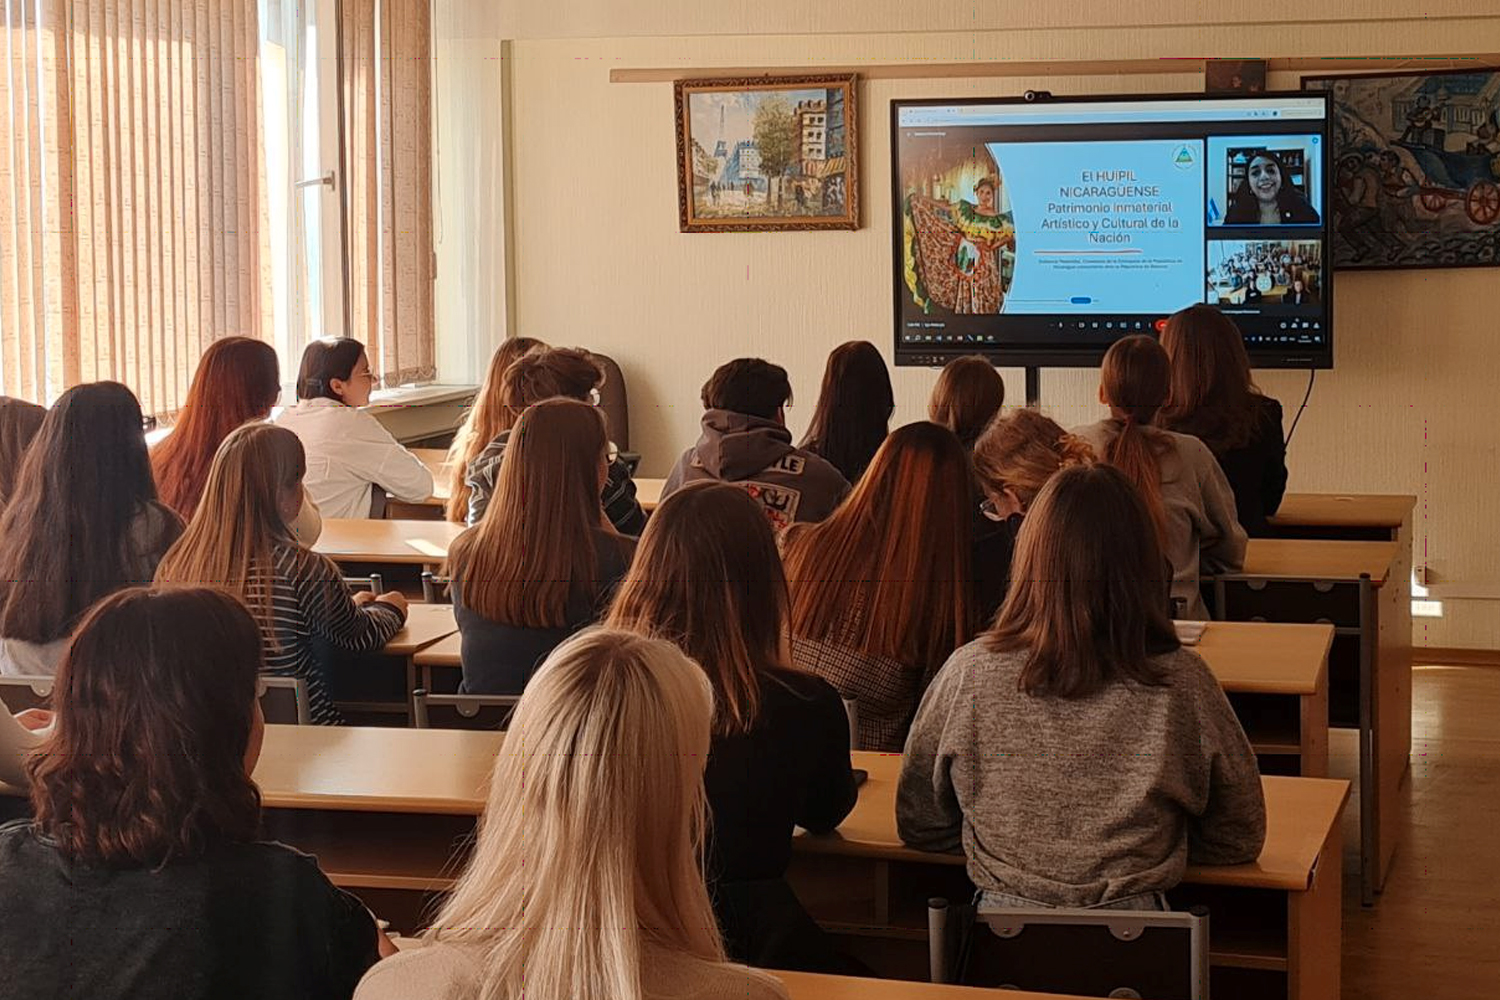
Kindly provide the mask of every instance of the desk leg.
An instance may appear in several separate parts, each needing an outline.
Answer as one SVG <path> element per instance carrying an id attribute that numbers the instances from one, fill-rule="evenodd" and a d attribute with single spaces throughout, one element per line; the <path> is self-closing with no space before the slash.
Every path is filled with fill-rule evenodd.
<path id="1" fill-rule="evenodd" d="M 1300 698 L 1300 734 L 1301 758 L 1300 777 L 1327 777 L 1329 762 L 1329 715 L 1327 673 L 1325 668 L 1317 692 Z"/>
<path id="2" fill-rule="evenodd" d="M 1410 768 L 1412 720 L 1412 638 L 1409 558 L 1403 552 L 1393 564 L 1390 580 L 1378 593 L 1378 626 L 1375 655 L 1376 686 L 1375 747 L 1376 784 L 1375 818 L 1377 833 L 1374 885 L 1377 892 L 1382 890 L 1389 873 L 1401 833 Z"/>
<path id="3" fill-rule="evenodd" d="M 1359 641 L 1359 812 L 1361 901 L 1364 906 L 1372 906 L 1379 881 L 1377 869 L 1380 850 L 1378 822 L 1380 741 L 1376 725 L 1379 718 L 1379 699 L 1376 685 L 1378 662 L 1379 611 L 1375 591 L 1368 576 L 1363 576 L 1359 586 L 1361 630 Z"/>
<path id="4" fill-rule="evenodd" d="M 1342 835 L 1340 824 L 1334 823 L 1323 846 L 1313 872 L 1312 883 L 1307 891 L 1288 893 L 1288 1000 L 1339 1000 L 1341 986 L 1342 899 L 1341 874 Z"/>

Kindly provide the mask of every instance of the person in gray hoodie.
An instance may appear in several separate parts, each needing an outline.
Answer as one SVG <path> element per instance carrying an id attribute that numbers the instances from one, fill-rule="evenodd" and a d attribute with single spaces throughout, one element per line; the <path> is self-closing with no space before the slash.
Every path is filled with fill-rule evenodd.
<path id="1" fill-rule="evenodd" d="M 848 482 L 832 464 L 807 450 L 795 447 L 784 421 L 784 408 L 792 395 L 786 369 L 758 358 L 734 360 L 719 367 L 702 387 L 702 433 L 697 443 L 681 456 L 662 487 L 661 500 L 689 482 L 716 480 L 741 486 L 761 505 L 773 527 L 779 530 L 795 522 L 819 522 L 828 516 L 851 490 Z"/>

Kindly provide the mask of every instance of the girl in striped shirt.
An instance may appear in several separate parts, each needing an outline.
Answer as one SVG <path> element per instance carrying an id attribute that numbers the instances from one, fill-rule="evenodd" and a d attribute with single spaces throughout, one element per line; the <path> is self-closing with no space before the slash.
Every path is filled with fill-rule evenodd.
<path id="1" fill-rule="evenodd" d="M 310 713 L 315 724 L 338 724 L 342 721 L 329 693 L 329 664 L 319 650 L 319 644 L 355 653 L 379 650 L 404 625 L 407 609 L 405 598 L 395 591 L 377 596 L 351 592 L 334 563 L 300 545 L 289 527 L 300 509 L 306 456 L 295 433 L 273 425 L 249 424 L 230 432 L 214 457 L 201 502 L 181 539 L 168 552 L 157 571 L 156 582 L 219 586 L 235 594 L 247 605 L 261 629 L 266 673 L 303 678 L 308 684 Z"/>

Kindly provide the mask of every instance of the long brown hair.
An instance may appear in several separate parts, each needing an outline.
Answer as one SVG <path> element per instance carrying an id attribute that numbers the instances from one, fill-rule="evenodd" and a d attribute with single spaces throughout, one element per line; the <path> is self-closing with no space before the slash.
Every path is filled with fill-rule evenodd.
<path id="1" fill-rule="evenodd" d="M 760 677 L 768 671 L 786 667 L 783 645 L 788 603 L 787 585 L 773 533 L 761 507 L 740 486 L 700 481 L 673 493 L 651 514 L 631 569 L 617 594 L 605 624 L 671 641 L 703 667 L 715 691 L 715 734 L 747 733 L 755 726 L 760 710 Z"/>
<path id="2" fill-rule="evenodd" d="M 229 432 L 249 421 L 268 417 L 280 391 L 278 358 L 271 345 L 250 338 L 234 336 L 214 341 L 203 354 L 172 432 L 151 451 L 151 462 L 161 501 L 185 519 L 191 518 L 199 502 L 213 456 Z"/>
<path id="3" fill-rule="evenodd" d="M 1104 465 L 1070 467 L 1057 473 L 1039 495 L 1020 529 L 1009 594 L 984 642 L 996 651 L 1024 651 L 1029 655 L 1018 687 L 1029 694 L 1082 699 L 1124 679 L 1148 685 L 1164 682 L 1149 657 L 1180 648 L 1166 609 L 1171 575 L 1139 490 L 1120 470 Z"/>
<path id="4" fill-rule="evenodd" d="M 599 469 L 608 448 L 603 416 L 595 406 L 562 396 L 537 403 L 523 412 L 505 451 L 492 500 L 480 522 L 460 535 L 451 546 L 448 567 L 464 604 L 486 619 L 518 627 L 555 628 L 566 626 L 569 599 L 580 593 L 595 600 L 602 584 L 597 578 L 595 532 L 612 530 L 604 516 L 600 496 Z"/>
<path id="5" fill-rule="evenodd" d="M 272 563 L 275 544 L 297 544 L 280 508 L 281 498 L 300 484 L 305 473 L 305 452 L 295 432 L 270 424 L 246 424 L 231 432 L 221 445 L 210 468 L 201 503 L 182 537 L 168 550 L 157 570 L 156 583 L 213 584 L 248 602 L 252 599 L 250 580 L 254 567 L 269 568 Z M 257 607 L 250 609 L 264 620 L 269 620 L 271 588 L 256 588 Z"/>
<path id="6" fill-rule="evenodd" d="M 931 422 L 942 425 L 955 433 L 966 448 L 971 448 L 1004 403 L 1004 382 L 990 362 L 980 356 L 966 356 L 949 361 L 940 373 L 929 402 L 928 417 Z"/>
<path id="7" fill-rule="evenodd" d="M 114 381 L 78 385 L 64 392 L 48 412 L 23 461 L 14 492 L 0 520 L 0 636 L 39 644 L 66 636 L 88 608 L 104 596 L 133 582 L 127 578 L 132 523 L 157 496 L 146 447 L 139 404 L 130 389 Z M 168 515 L 174 531 L 178 529 L 175 515 Z"/>
<path id="8" fill-rule="evenodd" d="M 22 400 L 0 396 L 0 510 L 4 507 L 13 490 L 21 463 L 28 448 L 40 429 L 46 414 L 44 407 Z"/>
<path id="9" fill-rule="evenodd" d="M 800 447 L 811 450 L 835 466 L 851 484 L 857 483 L 887 435 L 890 418 L 894 410 L 894 396 L 887 367 L 877 348 L 867 341 L 850 341 L 834 349 L 829 355 L 816 407 Z"/>
<path id="10" fill-rule="evenodd" d="M 1114 418 L 1121 424 L 1119 432 L 1106 446 L 1101 459 L 1121 470 L 1140 490 L 1159 540 L 1166 538 L 1166 518 L 1161 488 L 1162 458 L 1171 443 L 1151 426 L 1167 399 L 1170 387 L 1170 363 L 1160 344 L 1149 336 L 1141 334 L 1122 338 L 1114 343 L 1104 357 L 1101 372 L 1101 391 L 1106 404 L 1124 416 Z"/>
<path id="11" fill-rule="evenodd" d="M 503 374 L 515 361 L 534 350 L 547 348 L 542 341 L 528 337 L 512 337 L 503 342 L 494 352 L 483 382 L 449 449 L 446 464 L 453 471 L 450 497 L 445 509 L 447 519 L 456 523 L 465 523 L 471 491 L 465 480 L 468 465 L 497 435 L 514 427 L 515 415 L 502 403 L 501 392 Z"/>
<path id="12" fill-rule="evenodd" d="M 971 598 L 971 469 L 963 447 L 950 431 L 933 423 L 919 422 L 892 431 L 851 496 L 824 522 L 791 527 L 783 542 L 784 561 L 791 594 L 790 633 L 798 638 L 850 643 L 867 655 L 891 658 L 924 670 L 935 668 L 956 648 L 972 639 L 977 611 Z M 847 617 L 851 606 L 864 610 L 851 636 Z"/>
<path id="13" fill-rule="evenodd" d="M 1063 430 L 1056 422 L 1035 409 L 1023 408 L 993 421 L 976 443 L 973 456 L 976 472 L 986 492 L 996 495 L 1009 488 L 1024 508 L 1029 508 L 1049 479 L 1062 468 L 1096 462 L 1096 456 L 1091 446 L 1080 438 Z"/>
<path id="14" fill-rule="evenodd" d="M 1231 319 L 1213 307 L 1201 303 L 1173 314 L 1165 323 L 1160 342 L 1169 359 L 1171 372 L 1169 396 L 1156 421 L 1163 427 L 1200 438 L 1217 456 L 1248 444 L 1260 415 L 1260 391 L 1252 380 L 1249 361 L 1240 331 Z"/>
<path id="15" fill-rule="evenodd" d="M 61 664 L 54 688 L 55 728 L 49 740 L 27 760 L 36 826 L 71 861 L 116 867 L 156 867 L 178 858 L 199 856 L 217 843 L 254 841 L 260 821 L 260 793 L 245 771 L 261 660 L 260 632 L 243 606 L 228 594 L 206 588 L 136 588 L 126 589 L 104 600 L 83 620 Z"/>

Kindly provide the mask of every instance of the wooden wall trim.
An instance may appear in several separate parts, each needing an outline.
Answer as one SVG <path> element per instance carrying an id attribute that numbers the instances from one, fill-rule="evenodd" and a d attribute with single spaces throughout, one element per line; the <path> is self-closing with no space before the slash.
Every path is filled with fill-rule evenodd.
<path id="1" fill-rule="evenodd" d="M 1415 666 L 1431 665 L 1436 666 L 1471 666 L 1500 667 L 1500 650 L 1441 647 L 1425 647 L 1417 646 L 1412 648 L 1412 661 Z"/>

